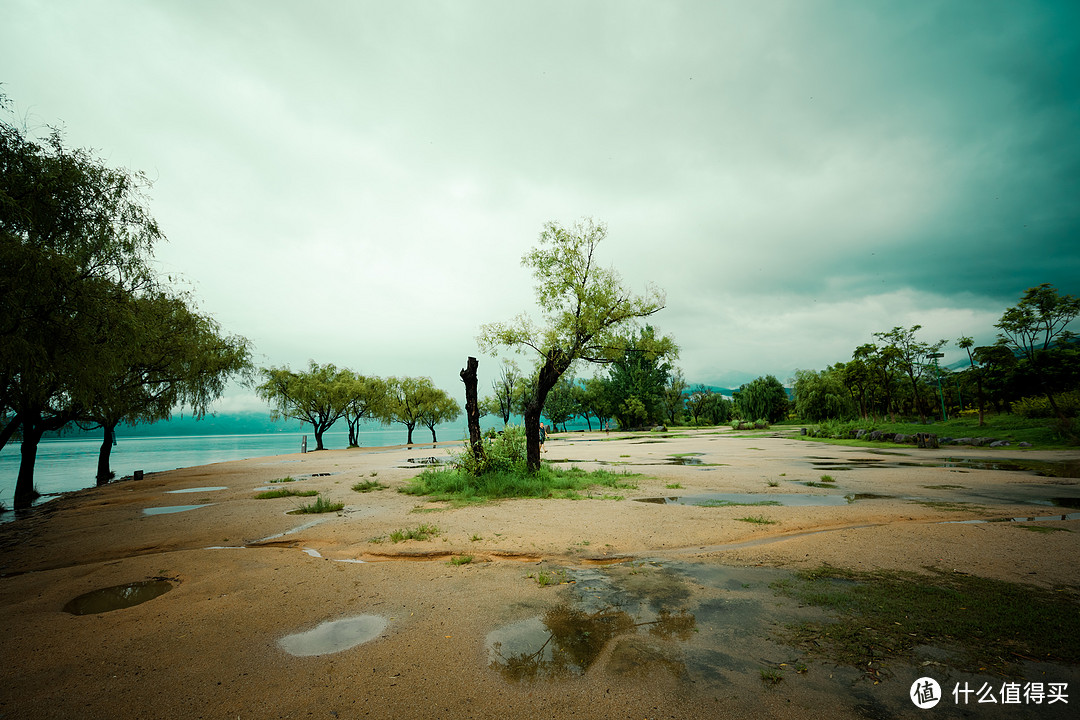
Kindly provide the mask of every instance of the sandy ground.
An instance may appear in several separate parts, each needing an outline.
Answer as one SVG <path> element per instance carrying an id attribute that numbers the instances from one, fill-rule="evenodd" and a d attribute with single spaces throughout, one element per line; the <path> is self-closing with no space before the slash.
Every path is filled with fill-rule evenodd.
<path id="1" fill-rule="evenodd" d="M 954 521 L 1056 515 L 1073 511 L 1031 504 L 1047 497 L 1080 497 L 1077 480 L 1009 470 L 939 466 L 944 458 L 1079 460 L 1080 453 L 974 449 L 877 451 L 724 431 L 697 431 L 673 436 L 572 434 L 551 439 L 545 457 L 589 470 L 600 466 L 636 473 L 634 489 L 598 489 L 587 499 L 514 500 L 457 508 L 394 492 L 419 471 L 410 458 L 447 457 L 443 447 L 334 450 L 186 468 L 63 496 L 24 518 L 0 526 L 0 718 L 531 718 L 916 717 L 907 693 L 913 679 L 929 674 L 947 689 L 969 677 L 939 665 L 893 665 L 880 685 L 858 671 L 808 657 L 781 641 L 782 624 L 816 612 L 776 596 L 767 585 L 795 569 L 828 564 L 860 570 L 938 568 L 1048 587 L 1077 586 L 1080 522 L 1074 519 L 1038 520 L 1038 526 L 1067 528 L 1070 532 L 1031 532 L 1018 522 L 976 523 Z M 373 639 L 339 652 L 295 657 L 279 644 L 285 637 L 359 615 L 385 620 Z M 831 506 L 701 507 L 634 500 L 705 493 L 855 495 L 860 499 Z M 140 605 L 104 613 L 73 616 L 62 608 L 83 593 L 151 578 L 168 578 L 175 589 Z M 290 515 L 306 498 L 254 499 L 255 493 L 286 476 L 347 506 L 340 514 Z M 589 650 L 543 642 L 566 612 L 575 617 L 630 618 L 609 638 L 590 625 Z M 950 697 L 933 712 L 950 716 L 1071 717 L 1064 707 L 958 708 Z M 1080 679 L 1075 668 L 1031 666 L 1028 679 L 1071 683 L 1071 709 L 1080 703 Z M 518 652 L 537 653 L 533 679 L 516 679 L 504 660 Z M 427 523 L 440 529 L 430 540 L 390 542 L 389 533 Z M 692 617 L 693 632 L 664 631 L 660 618 Z M 148 516 L 144 508 L 202 504 L 202 508 Z M 773 688 L 762 684 L 761 669 L 779 669 L 785 680 Z M 389 489 L 360 494 L 350 487 L 373 478 Z M 836 489 L 805 486 L 825 473 L 835 478 Z M 738 520 L 750 515 L 774 521 L 767 525 Z M 449 559 L 466 554 L 473 562 L 454 566 Z M 540 585 L 540 575 L 564 582 Z"/>

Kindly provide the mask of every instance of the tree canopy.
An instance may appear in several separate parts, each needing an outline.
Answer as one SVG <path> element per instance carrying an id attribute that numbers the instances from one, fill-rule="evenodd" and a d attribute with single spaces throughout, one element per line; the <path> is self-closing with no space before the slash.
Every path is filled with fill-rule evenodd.
<path id="1" fill-rule="evenodd" d="M 607 236 L 607 226 L 586 218 L 569 229 L 551 221 L 545 225 L 537 246 L 523 257 L 522 264 L 531 269 L 535 280 L 536 303 L 542 314 L 543 322 L 537 323 L 525 312 L 512 321 L 482 325 L 478 342 L 482 349 L 493 354 L 498 348 L 509 347 L 519 351 L 531 349 L 539 355 L 539 367 L 534 388 L 524 405 L 527 440 L 527 464 L 530 470 L 538 470 L 540 463 L 539 434 L 540 418 L 548 393 L 575 361 L 609 363 L 623 355 L 627 338 L 619 334 L 636 321 L 653 315 L 664 307 L 665 297 L 661 291 L 651 285 L 642 296 L 630 293 L 614 269 L 601 267 L 596 256 L 597 247 Z"/>

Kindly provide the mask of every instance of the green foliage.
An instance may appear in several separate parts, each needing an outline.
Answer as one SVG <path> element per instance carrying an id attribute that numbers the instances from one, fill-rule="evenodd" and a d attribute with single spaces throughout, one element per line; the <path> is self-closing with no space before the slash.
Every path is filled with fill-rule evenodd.
<path id="1" fill-rule="evenodd" d="M 464 444 L 462 450 L 451 458 L 454 467 L 469 475 L 480 476 L 490 473 L 510 472 L 524 472 L 526 465 L 526 435 L 524 427 L 519 425 L 508 425 L 501 433 L 497 433 L 484 444 L 483 458 L 477 458 L 468 444 Z"/>
<path id="2" fill-rule="evenodd" d="M 441 530 L 436 526 L 428 524 L 422 524 L 417 527 L 410 529 L 400 529 L 393 531 L 389 534 L 389 539 L 394 543 L 410 540 L 425 541 L 432 537 L 436 537 L 441 534 Z"/>
<path id="3" fill-rule="evenodd" d="M 744 420 L 757 419 L 762 419 L 771 423 L 780 421 L 786 417 L 789 404 L 787 394 L 782 384 L 773 375 L 766 375 L 740 387 L 735 396 L 735 409 Z"/>
<path id="4" fill-rule="evenodd" d="M 1056 416 L 1055 409 L 1051 407 L 1049 399 L 1044 396 L 1033 396 L 1024 398 L 1012 404 L 1012 411 L 1023 418 L 1052 418 Z M 1074 391 L 1056 394 L 1055 399 L 1058 411 L 1068 417 L 1075 417 L 1080 411 L 1080 391 Z"/>
<path id="5" fill-rule="evenodd" d="M 666 338 L 657 338 L 654 328 L 647 324 L 637 335 L 626 338 L 622 355 L 610 364 L 608 385 L 615 417 L 622 429 L 663 423 L 667 412 L 665 392 L 670 381 L 672 367 L 670 360 L 677 355 L 677 348 Z"/>
<path id="6" fill-rule="evenodd" d="M 814 422 L 830 419 L 843 419 L 855 417 L 856 411 L 854 401 L 845 386 L 838 371 L 831 369 L 824 372 L 801 370 L 795 370 L 794 393 L 794 410 L 796 415 L 805 421 Z"/>
<path id="7" fill-rule="evenodd" d="M 265 381 L 256 388 L 258 395 L 272 404 L 271 414 L 274 419 L 291 418 L 312 424 L 318 450 L 324 449 L 323 434 L 339 419 L 345 415 L 350 402 L 350 390 L 354 376 L 347 370 L 339 370 L 332 364 L 319 365 L 312 359 L 307 371 L 293 371 L 286 366 L 282 368 L 271 367 L 259 370 Z"/>
<path id="8" fill-rule="evenodd" d="M 289 514 L 318 514 L 332 512 L 338 512 L 344 508 L 344 503 L 335 503 L 328 501 L 323 495 L 318 495 L 315 501 L 311 503 L 302 505 Z"/>
<path id="9" fill-rule="evenodd" d="M 461 413 L 461 407 L 446 392 L 434 386 L 432 379 L 425 377 L 400 377 L 387 380 L 388 394 L 384 414 L 384 419 L 404 425 L 407 430 L 407 444 L 413 444 L 413 431 L 418 423 L 428 427 L 432 434 L 432 442 L 436 442 L 435 425 L 457 418 Z"/>
<path id="10" fill-rule="evenodd" d="M 449 564 L 455 566 L 459 566 L 469 564 L 473 562 L 475 556 L 469 555 L 463 555 L 459 556 L 455 556 L 450 559 Z"/>
<path id="11" fill-rule="evenodd" d="M 583 221 L 568 229 L 552 222 L 546 224 L 536 247 L 522 258 L 522 264 L 532 269 L 536 284 L 536 303 L 543 315 L 543 323 L 537 324 L 525 313 L 511 322 L 484 325 L 477 340 L 482 349 L 490 352 L 502 347 L 534 350 L 541 358 L 534 388 L 529 392 L 523 409 L 527 429 L 527 463 L 531 472 L 540 468 L 539 421 L 548 393 L 575 361 L 607 363 L 621 357 L 626 341 L 617 334 L 637 320 L 651 316 L 664 307 L 664 294 L 650 287 L 644 296 L 636 296 L 625 289 L 617 273 L 600 265 L 594 255 L 599 244 L 607 235 L 607 226 L 590 220 Z"/>
<path id="12" fill-rule="evenodd" d="M 758 515 L 756 516 L 749 516 L 740 518 L 736 518 L 736 520 L 749 523 L 763 525 L 778 524 L 778 521 L 769 519 L 762 515 Z"/>
<path id="13" fill-rule="evenodd" d="M 627 473 L 618 474 L 603 470 L 589 472 L 576 468 L 564 470 L 543 464 L 540 470 L 532 473 L 520 465 L 516 470 L 490 471 L 478 476 L 457 468 L 429 469 L 416 476 L 400 491 L 406 494 L 428 496 L 435 500 L 448 500 L 458 502 L 470 502 L 519 497 L 528 498 L 580 497 L 579 493 L 596 486 L 616 489 L 637 487 L 629 480 L 634 476 Z"/>
<path id="14" fill-rule="evenodd" d="M 283 488 L 257 493 L 254 499 L 272 499 L 297 496 L 304 497 L 309 497 L 318 495 L 318 491 L 314 490 L 305 490 L 307 491 L 288 489 Z"/>

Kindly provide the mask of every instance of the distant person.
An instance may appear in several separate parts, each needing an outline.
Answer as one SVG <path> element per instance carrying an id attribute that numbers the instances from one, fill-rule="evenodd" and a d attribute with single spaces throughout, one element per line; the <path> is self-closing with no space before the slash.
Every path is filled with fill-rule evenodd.
<path id="1" fill-rule="evenodd" d="M 546 441 L 546 426 L 541 422 L 539 426 L 539 440 L 540 448 L 541 452 L 546 452 L 544 445 Z"/>

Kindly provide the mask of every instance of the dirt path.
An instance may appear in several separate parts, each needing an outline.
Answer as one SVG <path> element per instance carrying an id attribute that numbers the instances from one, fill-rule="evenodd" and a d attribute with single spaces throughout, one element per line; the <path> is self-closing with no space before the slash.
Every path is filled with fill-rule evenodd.
<path id="1" fill-rule="evenodd" d="M 65 496 L 25 519 L 0 526 L 1 717 L 84 718 L 471 717 L 888 717 L 919 713 L 907 698 L 909 684 L 926 669 L 897 667 L 888 681 L 876 686 L 859 672 L 804 657 L 777 639 L 778 625 L 813 612 L 775 595 L 767 585 L 793 570 L 825 563 L 858 570 L 940 568 L 1047 587 L 1077 584 L 1080 526 L 1076 519 L 1040 520 L 1034 523 L 969 521 L 1077 513 L 1036 502 L 1080 496 L 1077 479 L 943 463 L 945 459 L 1077 460 L 1078 454 L 977 450 L 872 452 L 778 437 L 742 437 L 730 432 L 692 432 L 662 439 L 652 435 L 558 435 L 548 443 L 546 459 L 638 473 L 632 489 L 604 490 L 581 500 L 518 500 L 455 508 L 394 492 L 418 471 L 409 458 L 445 457 L 445 449 L 415 448 L 318 452 L 189 468 Z M 284 637 L 359 615 L 385 620 L 375 638 L 344 651 L 308 657 L 291 656 L 278 643 Z M 132 608 L 77 617 L 62 610 L 69 600 L 88 591 L 157 577 L 171 579 L 174 590 Z M 254 499 L 255 492 L 288 475 L 291 487 L 314 489 L 347 506 L 341 514 L 286 515 L 307 498 Z M 786 504 L 710 507 L 665 503 L 662 498 L 718 495 Z M 390 542 L 392 531 L 435 525 L 439 534 L 423 541 Z M 389 488 L 360 495 L 350 487 L 370 479 Z M 147 515 L 146 508 L 199 505 L 183 512 Z M 762 669 L 785 676 L 775 688 L 762 684 Z M 965 679 L 954 672 L 935 668 L 940 681 Z M 1054 717 L 1059 708 L 1040 707 L 1030 717 Z M 469 555 L 473 562 L 452 566 L 449 559 Z M 1080 681 L 1067 667 L 1060 681 Z M 1031 526 L 1069 530 L 1036 533 Z"/>

